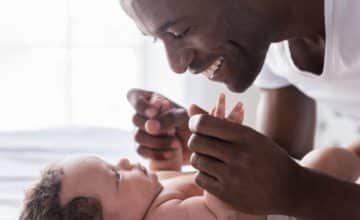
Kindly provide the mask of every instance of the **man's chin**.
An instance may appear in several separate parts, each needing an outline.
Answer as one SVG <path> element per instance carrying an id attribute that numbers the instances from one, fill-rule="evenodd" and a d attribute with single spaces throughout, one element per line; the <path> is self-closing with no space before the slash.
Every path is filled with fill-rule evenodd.
<path id="1" fill-rule="evenodd" d="M 229 83 L 225 82 L 226 85 L 229 90 L 236 93 L 242 93 L 246 91 L 251 85 L 244 84 L 240 83 Z"/>

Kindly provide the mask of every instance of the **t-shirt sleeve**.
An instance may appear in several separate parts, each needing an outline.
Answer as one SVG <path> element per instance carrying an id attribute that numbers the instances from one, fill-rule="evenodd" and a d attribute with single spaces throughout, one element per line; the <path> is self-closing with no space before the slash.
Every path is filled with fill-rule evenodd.
<path id="1" fill-rule="evenodd" d="M 275 74 L 271 69 L 268 64 L 265 63 L 262 70 L 256 79 L 254 83 L 254 85 L 260 88 L 265 89 L 276 89 L 286 87 L 292 84 L 289 81 L 282 77 Z"/>

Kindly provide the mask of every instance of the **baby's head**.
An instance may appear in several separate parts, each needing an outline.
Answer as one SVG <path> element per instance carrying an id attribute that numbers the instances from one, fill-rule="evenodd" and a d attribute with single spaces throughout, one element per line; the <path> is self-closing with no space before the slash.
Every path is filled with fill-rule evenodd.
<path id="1" fill-rule="evenodd" d="M 95 156 L 80 156 L 66 159 L 51 166 L 42 174 L 41 178 L 35 186 L 30 189 L 26 195 L 24 206 L 20 219 L 25 220 L 114 220 L 122 219 L 127 220 L 143 219 L 152 202 L 161 191 L 162 187 L 155 174 L 148 173 L 145 168 L 137 164 L 133 165 L 126 159 L 121 160 L 114 166 Z"/>

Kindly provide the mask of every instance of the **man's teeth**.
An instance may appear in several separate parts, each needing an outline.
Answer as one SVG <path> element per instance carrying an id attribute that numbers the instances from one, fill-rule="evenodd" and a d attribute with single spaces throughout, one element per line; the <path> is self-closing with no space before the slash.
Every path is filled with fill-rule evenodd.
<path id="1" fill-rule="evenodd" d="M 223 62 L 224 58 L 222 57 L 221 57 L 217 59 L 210 67 L 206 69 L 203 73 L 205 75 L 209 78 L 210 78 L 210 79 L 214 77 L 214 73 L 220 68 Z"/>

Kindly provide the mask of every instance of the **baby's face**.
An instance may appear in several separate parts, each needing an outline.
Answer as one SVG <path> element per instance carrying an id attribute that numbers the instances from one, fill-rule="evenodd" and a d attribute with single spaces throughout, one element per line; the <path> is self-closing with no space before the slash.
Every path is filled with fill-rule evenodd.
<path id="1" fill-rule="evenodd" d="M 155 174 L 149 173 L 142 166 L 130 164 L 128 160 L 124 159 L 120 160 L 117 165 L 112 165 L 97 157 L 84 156 L 82 157 L 70 158 L 63 161 L 59 164 L 64 169 L 64 175 L 62 179 L 62 186 L 60 194 L 61 205 L 65 205 L 73 199 L 77 197 L 92 197 L 98 199 L 102 205 L 104 220 L 113 220 L 117 219 L 132 220 L 142 219 L 154 199 L 162 189 L 162 187 Z"/>

